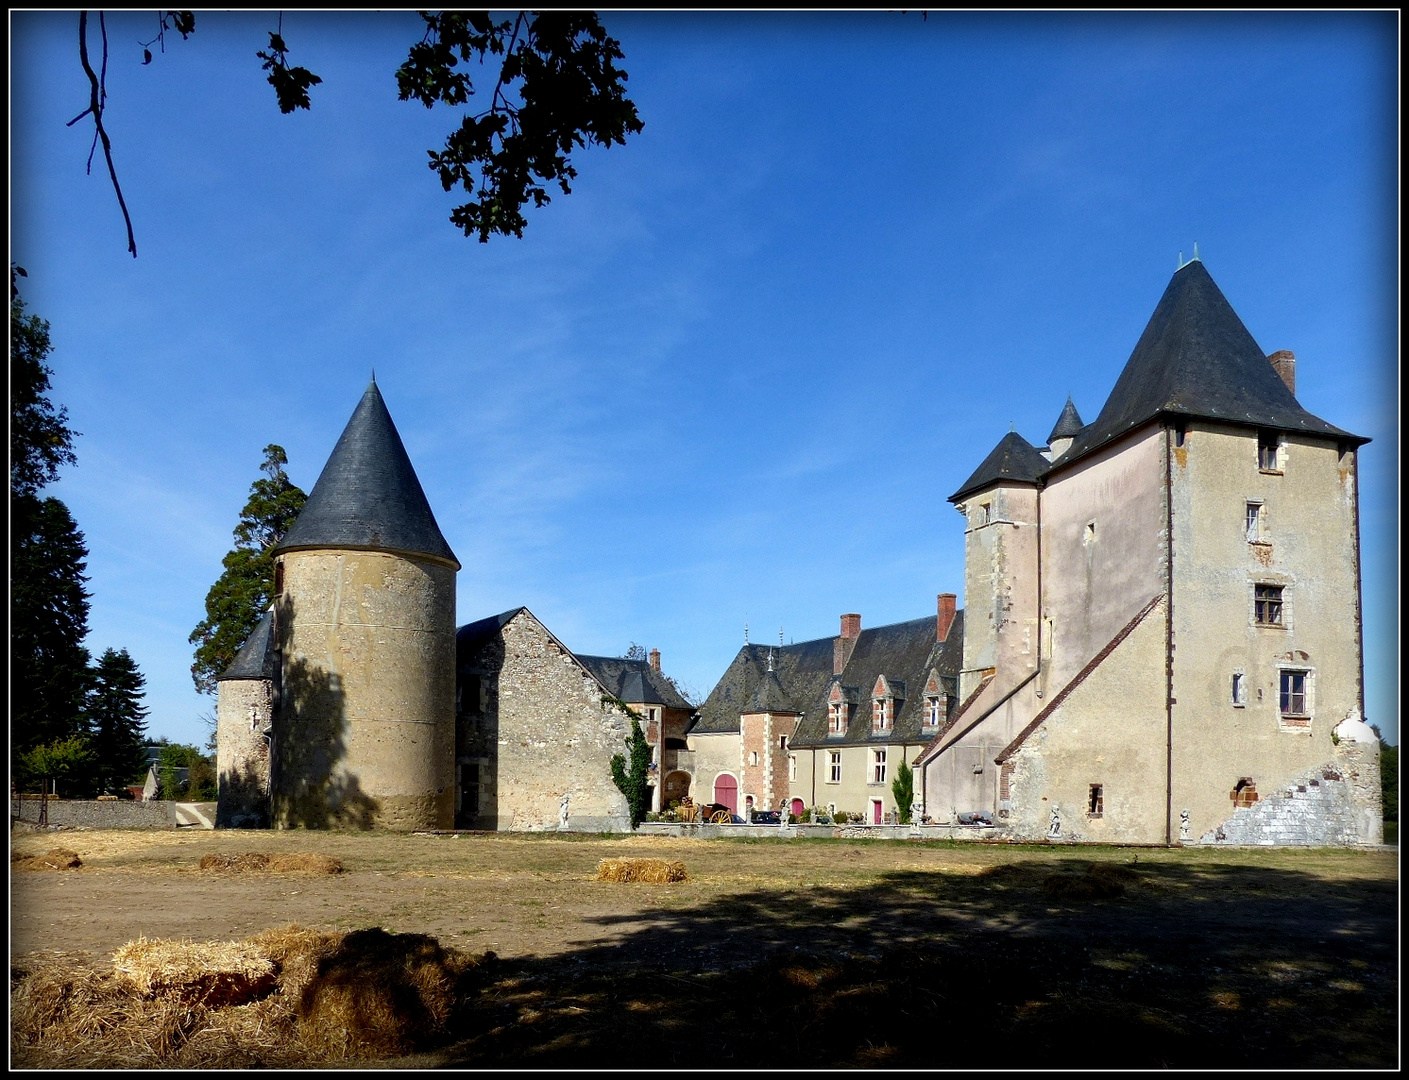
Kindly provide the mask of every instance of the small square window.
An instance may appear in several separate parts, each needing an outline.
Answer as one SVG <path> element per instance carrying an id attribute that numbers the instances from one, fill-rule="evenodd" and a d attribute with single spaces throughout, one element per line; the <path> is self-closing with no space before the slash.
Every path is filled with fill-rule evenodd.
<path id="1" fill-rule="evenodd" d="M 757 766 L 759 762 L 759 757 L 758 752 L 754 751 L 750 753 L 750 766 Z"/>
<path id="2" fill-rule="evenodd" d="M 1103 785 L 1092 783 L 1089 787 L 1088 802 L 1088 816 L 1098 818 L 1103 816 Z"/>
<path id="3" fill-rule="evenodd" d="M 1254 585 L 1254 606 L 1255 624 L 1262 626 L 1283 626 L 1283 587 L 1270 585 Z"/>
<path id="4" fill-rule="evenodd" d="M 1262 536 L 1262 504 L 1258 502 L 1247 502 L 1245 509 L 1245 529 L 1247 541 L 1254 542 L 1261 540 Z"/>
<path id="5" fill-rule="evenodd" d="M 1187 429 L 1182 424 L 1174 428 L 1174 445 L 1177 447 L 1184 447 L 1187 436 Z"/>
<path id="6" fill-rule="evenodd" d="M 1308 671 L 1281 670 L 1280 677 L 1279 711 L 1285 717 L 1303 718 L 1309 715 L 1308 702 Z"/>
<path id="7" fill-rule="evenodd" d="M 1279 453 L 1279 436 L 1272 432 L 1260 432 L 1258 438 L 1258 466 L 1261 471 L 1270 472 L 1278 471 Z"/>
<path id="8" fill-rule="evenodd" d="M 986 525 L 990 523 L 991 519 L 991 503 L 982 503 L 979 508 L 978 521 L 978 525 Z"/>
<path id="9" fill-rule="evenodd" d="M 780 750 L 786 752 L 788 747 L 788 737 L 785 735 L 780 735 Z"/>
<path id="10" fill-rule="evenodd" d="M 1231 698 L 1232 704 L 1236 707 L 1245 707 L 1247 699 L 1247 680 L 1245 675 L 1239 671 L 1232 674 Z"/>

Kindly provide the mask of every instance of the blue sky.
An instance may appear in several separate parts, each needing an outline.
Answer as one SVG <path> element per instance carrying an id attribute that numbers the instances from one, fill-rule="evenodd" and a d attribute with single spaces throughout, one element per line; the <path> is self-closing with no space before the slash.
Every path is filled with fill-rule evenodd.
<path id="1" fill-rule="evenodd" d="M 133 261 L 100 154 L 84 175 L 92 127 L 64 125 L 88 103 L 73 14 L 12 14 L 11 259 L 28 269 L 25 300 L 52 324 L 54 392 L 79 432 L 78 461 L 52 490 L 70 505 L 90 547 L 92 649 L 127 647 L 148 677 L 151 733 L 203 743 L 213 702 L 192 689 L 188 642 L 267 443 L 286 446 L 293 480 L 310 489 L 373 369 L 447 539 L 460 558 L 459 622 L 526 604 L 576 652 L 618 655 L 633 641 L 662 649 L 666 671 L 706 693 L 742 642 L 831 636 L 845 610 L 874 625 L 931 614 L 937 591 L 962 592 L 962 521 L 946 500 L 1010 426 L 1041 445 L 1070 392 L 1086 421 L 1094 419 L 1174 269 L 1196 240 L 1211 273 L 1263 348 L 1296 351 L 1299 400 L 1331 423 L 1374 438 L 1361 454 L 1367 716 L 1398 741 L 1398 314 L 1397 15 L 607 14 L 646 130 L 623 147 L 578 153 L 574 193 L 533 212 L 523 240 L 467 241 L 446 220 L 454 203 L 425 164 L 460 114 L 397 101 L 393 73 L 421 29 L 415 14 L 285 15 L 290 60 L 322 75 L 310 113 L 281 116 L 255 57 L 276 15 L 199 13 L 195 35 L 139 66 L 156 15 L 111 14 L 107 121 L 140 252 Z"/>

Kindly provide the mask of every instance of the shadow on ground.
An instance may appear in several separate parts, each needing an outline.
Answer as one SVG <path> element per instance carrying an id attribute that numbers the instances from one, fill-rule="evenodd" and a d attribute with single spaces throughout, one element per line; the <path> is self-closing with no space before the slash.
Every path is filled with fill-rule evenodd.
<path id="1" fill-rule="evenodd" d="M 1394 1067 L 1397 1063 L 1397 907 L 1395 882 L 1334 880 L 1278 869 L 1202 864 L 1111 865 L 1093 876 L 1078 864 L 1033 858 L 972 875 L 897 871 L 864 888 L 761 889 L 701 908 L 659 908 L 600 923 L 636 925 L 626 936 L 550 958 L 502 961 L 455 1034 L 459 1041 L 422 1063 L 462 1066 L 599 1066 L 1220 1067 Z"/>

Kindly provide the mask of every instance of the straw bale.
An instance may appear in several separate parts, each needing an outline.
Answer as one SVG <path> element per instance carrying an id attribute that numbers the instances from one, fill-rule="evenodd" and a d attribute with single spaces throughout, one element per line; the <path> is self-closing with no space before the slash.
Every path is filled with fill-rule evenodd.
<path id="1" fill-rule="evenodd" d="M 82 861 L 76 852 L 61 848 L 53 848 L 46 855 L 12 858 L 12 870 L 35 872 L 75 869 L 82 867 Z"/>
<path id="2" fill-rule="evenodd" d="M 114 955 L 114 971 L 139 993 L 148 996 L 169 992 L 180 998 L 212 1006 L 242 1004 L 269 993 L 275 987 L 276 965 L 249 943 L 196 943 L 140 939 L 123 946 Z"/>
<path id="3" fill-rule="evenodd" d="M 685 866 L 682 862 L 655 858 L 630 858 L 626 859 L 604 859 L 599 862 L 596 875 L 596 880 L 615 882 L 637 882 L 659 884 L 689 881 Z"/>
<path id="4" fill-rule="evenodd" d="M 240 854 L 209 853 L 201 858 L 200 869 L 239 873 L 244 872 L 272 872 L 277 873 L 304 872 L 326 874 L 336 874 L 343 871 L 340 861 L 326 855 L 307 853 L 274 853 L 247 852 Z"/>

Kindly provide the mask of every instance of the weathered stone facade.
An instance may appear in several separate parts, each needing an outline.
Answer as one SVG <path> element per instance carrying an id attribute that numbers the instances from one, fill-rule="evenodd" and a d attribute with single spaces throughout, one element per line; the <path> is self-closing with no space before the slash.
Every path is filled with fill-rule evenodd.
<path id="1" fill-rule="evenodd" d="M 625 753 L 630 724 L 627 714 L 604 698 L 606 690 L 530 611 L 518 608 L 492 633 L 459 655 L 459 706 L 455 757 L 461 774 L 458 827 L 513 830 L 623 831 L 630 828 L 626 800 L 611 778 L 611 756 Z"/>
<path id="2" fill-rule="evenodd" d="M 231 679 L 218 682 L 217 713 L 217 751 L 218 787 L 217 828 L 261 828 L 270 825 L 270 767 L 269 734 L 272 729 L 274 688 L 271 679 Z"/>

